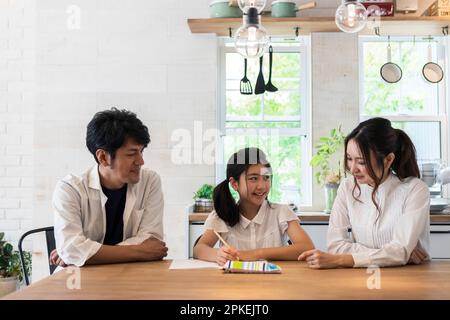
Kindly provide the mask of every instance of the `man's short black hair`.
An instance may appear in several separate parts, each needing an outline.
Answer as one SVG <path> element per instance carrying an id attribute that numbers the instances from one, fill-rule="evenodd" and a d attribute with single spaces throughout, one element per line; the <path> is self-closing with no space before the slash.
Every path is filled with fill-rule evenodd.
<path id="1" fill-rule="evenodd" d="M 117 150 L 126 143 L 127 139 L 131 139 L 138 144 L 144 145 L 145 148 L 150 142 L 150 136 L 147 128 L 137 117 L 135 113 L 124 109 L 119 111 L 116 107 L 111 109 L 97 112 L 87 126 L 86 145 L 89 150 L 93 155 L 97 163 L 99 162 L 96 156 L 96 152 L 98 149 L 102 149 L 108 152 L 114 160 Z"/>

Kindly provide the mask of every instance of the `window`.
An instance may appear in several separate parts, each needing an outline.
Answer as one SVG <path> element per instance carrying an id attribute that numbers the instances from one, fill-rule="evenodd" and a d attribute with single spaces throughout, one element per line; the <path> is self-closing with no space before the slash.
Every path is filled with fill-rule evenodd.
<path id="1" fill-rule="evenodd" d="M 380 67 L 387 62 L 387 50 L 388 42 L 386 38 L 362 37 L 360 41 L 360 90 L 361 94 L 360 105 L 360 113 L 361 121 L 377 116 L 381 116 L 390 119 L 395 127 L 402 129 L 410 136 L 416 148 L 419 165 L 424 162 L 441 160 L 447 163 L 447 124 L 445 94 L 445 79 L 438 84 L 429 83 L 422 77 L 422 68 L 428 61 L 428 47 L 431 46 L 432 56 L 432 61 L 438 63 L 445 71 L 445 42 L 441 37 L 427 38 L 418 37 L 400 38 L 391 38 L 392 61 L 400 66 L 403 72 L 403 78 L 393 85 L 386 82 L 380 77 Z"/>
<path id="2" fill-rule="evenodd" d="M 308 57 L 307 50 L 309 38 L 303 38 L 299 42 L 272 42 L 274 51 L 273 60 L 272 82 L 278 87 L 278 92 L 269 92 L 259 95 L 242 95 L 239 90 L 240 81 L 244 74 L 244 58 L 235 51 L 232 43 L 223 42 L 221 46 L 220 63 L 221 67 L 220 78 L 220 103 L 219 127 L 222 133 L 217 153 L 218 157 L 216 175 L 218 183 L 225 178 L 226 164 L 231 154 L 244 147 L 259 147 L 266 153 L 273 169 L 273 176 L 271 193 L 269 199 L 274 202 L 291 203 L 302 206 L 311 204 L 311 189 L 312 181 L 309 163 L 310 158 L 309 109 L 310 104 L 308 90 L 307 63 Z M 251 82 L 254 91 L 259 69 L 259 59 L 248 59 L 247 76 Z M 269 57 L 267 52 L 264 57 L 264 76 L 266 83 L 269 75 Z"/>

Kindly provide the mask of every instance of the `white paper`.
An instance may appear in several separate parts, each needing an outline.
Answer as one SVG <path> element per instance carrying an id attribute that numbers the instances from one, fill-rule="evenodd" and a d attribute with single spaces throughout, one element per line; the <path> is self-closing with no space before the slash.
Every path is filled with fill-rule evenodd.
<path id="1" fill-rule="evenodd" d="M 201 260 L 193 259 L 188 259 L 190 260 L 184 259 L 177 259 L 173 260 L 169 268 L 170 269 L 192 269 L 209 268 L 213 268 L 217 269 L 220 267 L 214 262 L 209 262 Z"/>

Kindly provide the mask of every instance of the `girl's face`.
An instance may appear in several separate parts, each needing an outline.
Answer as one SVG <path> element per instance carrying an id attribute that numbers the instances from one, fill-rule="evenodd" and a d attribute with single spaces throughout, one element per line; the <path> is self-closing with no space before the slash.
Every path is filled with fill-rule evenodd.
<path id="1" fill-rule="evenodd" d="M 233 178 L 231 184 L 234 190 L 238 192 L 240 197 L 240 201 L 246 201 L 256 206 L 261 206 L 266 198 L 270 191 L 271 185 L 271 170 L 263 165 L 259 164 L 250 165 L 247 171 L 242 173 L 239 179 L 239 182 L 236 182 Z"/>
<path id="2" fill-rule="evenodd" d="M 347 145 L 347 156 L 346 154 L 347 167 L 349 168 L 350 172 L 355 178 L 359 184 L 368 184 L 372 186 L 374 185 L 374 180 L 370 176 L 367 169 L 363 156 L 356 142 L 352 138 Z M 376 161 L 375 157 L 372 151 L 371 152 L 370 159 L 373 170 L 376 176 L 380 178 L 382 175 L 382 169 L 378 165 Z M 385 168 L 384 177 L 387 177 L 388 172 L 391 165 L 395 157 L 391 152 L 384 160 L 384 166 Z"/>

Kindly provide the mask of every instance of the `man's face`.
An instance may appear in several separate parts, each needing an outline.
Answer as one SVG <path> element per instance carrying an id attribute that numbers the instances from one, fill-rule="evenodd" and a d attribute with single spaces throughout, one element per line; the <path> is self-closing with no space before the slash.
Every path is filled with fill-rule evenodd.
<path id="1" fill-rule="evenodd" d="M 116 152 L 115 158 L 110 161 L 110 167 L 109 167 L 111 175 L 115 179 L 113 180 L 119 181 L 124 184 L 135 184 L 139 182 L 140 176 L 140 171 L 141 167 L 144 163 L 143 154 L 144 146 L 135 142 L 135 141 L 131 139 L 127 139 L 126 141 Z"/>

